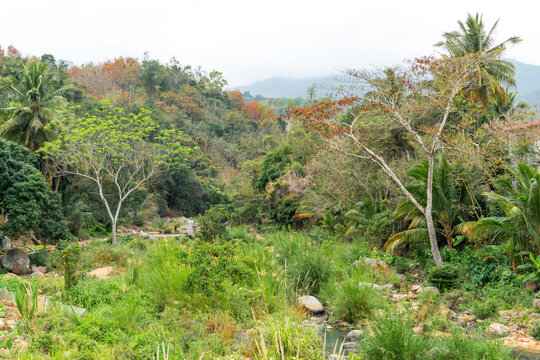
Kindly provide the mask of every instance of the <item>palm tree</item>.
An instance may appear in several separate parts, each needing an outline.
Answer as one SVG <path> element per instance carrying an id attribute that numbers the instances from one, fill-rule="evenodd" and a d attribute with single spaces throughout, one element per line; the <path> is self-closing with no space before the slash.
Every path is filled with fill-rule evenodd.
<path id="1" fill-rule="evenodd" d="M 438 164 L 434 169 L 433 174 L 433 218 L 437 233 L 445 238 L 449 248 L 453 247 L 453 238 L 457 233 L 456 225 L 460 222 L 459 216 L 460 206 L 470 201 L 472 196 L 464 184 L 458 182 L 450 165 L 442 155 Z M 429 239 L 426 224 L 425 217 L 410 200 L 405 200 L 396 209 L 395 216 L 410 222 L 409 228 L 392 236 L 385 244 L 385 248 L 389 253 L 405 243 Z M 407 186 L 407 190 L 422 204 L 426 203 L 426 190 L 428 175 L 428 161 L 424 160 L 409 171 L 408 175 L 416 180 L 415 184 Z"/>
<path id="2" fill-rule="evenodd" d="M 10 106 L 0 109 L 0 114 L 5 120 L 0 127 L 0 137 L 16 142 L 29 148 L 31 153 L 51 137 L 51 133 L 44 128 L 57 114 L 56 108 L 62 98 L 58 95 L 66 88 L 60 86 L 53 76 L 47 72 L 47 64 L 36 61 L 30 61 L 24 68 L 22 80 L 18 82 L 12 79 L 8 81 L 3 81 L 2 84 L 8 92 L 11 101 Z"/>
<path id="3" fill-rule="evenodd" d="M 453 57 L 460 57 L 470 54 L 488 54 L 493 55 L 496 59 L 485 66 L 479 68 L 480 74 L 480 80 L 478 85 L 470 89 L 469 93 L 471 100 L 482 105 L 483 107 L 487 107 L 491 97 L 500 97 L 504 92 L 504 86 L 515 86 L 515 66 L 510 62 L 499 58 L 508 46 L 518 44 L 523 40 L 520 37 L 514 36 L 494 46 L 494 40 L 495 32 L 499 19 L 487 32 L 481 15 L 477 13 L 474 17 L 469 13 L 465 22 L 458 21 L 459 31 L 448 32 L 443 34 L 444 40 L 434 45 L 443 48 Z"/>
<path id="4" fill-rule="evenodd" d="M 525 163 L 519 163 L 513 171 L 515 183 L 508 179 L 500 179 L 496 182 L 502 194 L 489 193 L 483 194 L 497 203 L 503 212 L 503 216 L 482 218 L 477 221 L 460 224 L 457 230 L 467 235 L 470 240 L 475 240 L 479 238 L 488 238 L 493 239 L 499 237 L 510 240 L 511 244 L 516 246 L 522 250 L 533 250 L 538 252 L 540 248 L 540 171 Z"/>

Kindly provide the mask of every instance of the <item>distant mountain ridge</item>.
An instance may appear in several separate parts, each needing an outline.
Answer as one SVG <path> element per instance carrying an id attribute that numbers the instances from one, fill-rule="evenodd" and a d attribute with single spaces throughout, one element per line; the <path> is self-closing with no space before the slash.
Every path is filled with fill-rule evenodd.
<path id="1" fill-rule="evenodd" d="M 312 85 L 317 85 L 317 90 L 319 95 L 324 94 L 328 89 L 339 85 L 343 75 L 338 74 L 321 77 L 300 78 L 282 77 L 273 77 L 264 80 L 260 80 L 248 85 L 232 88 L 244 92 L 248 91 L 253 96 L 259 95 L 269 98 L 290 98 L 305 97 L 308 90 Z M 517 99 L 526 101 L 532 104 L 540 104 L 540 65 L 527 64 L 513 59 L 508 59 L 516 66 L 516 81 L 518 92 Z"/>

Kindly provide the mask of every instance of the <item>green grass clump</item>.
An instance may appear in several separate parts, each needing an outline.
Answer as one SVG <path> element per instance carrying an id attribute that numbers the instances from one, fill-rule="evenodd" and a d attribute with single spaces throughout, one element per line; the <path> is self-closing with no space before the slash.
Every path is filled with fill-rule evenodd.
<path id="1" fill-rule="evenodd" d="M 489 298 L 483 301 L 478 301 L 474 302 L 473 309 L 473 314 L 477 316 L 480 319 L 485 319 L 493 316 L 497 313 L 499 301 L 493 298 Z"/>
<path id="2" fill-rule="evenodd" d="M 418 336 L 413 333 L 413 322 L 406 315 L 395 312 L 391 312 L 382 316 L 376 317 L 372 323 L 372 327 L 373 335 L 366 338 L 362 345 L 361 353 L 366 359 L 375 360 L 413 360 L 430 359 L 428 352 L 430 348 L 429 339 Z"/>
<path id="3" fill-rule="evenodd" d="M 368 316 L 371 310 L 380 306 L 382 302 L 381 299 L 383 295 L 378 291 L 369 286 L 359 286 L 357 282 L 349 281 L 341 285 L 338 289 L 335 299 L 335 315 L 345 321 L 353 323 Z"/>

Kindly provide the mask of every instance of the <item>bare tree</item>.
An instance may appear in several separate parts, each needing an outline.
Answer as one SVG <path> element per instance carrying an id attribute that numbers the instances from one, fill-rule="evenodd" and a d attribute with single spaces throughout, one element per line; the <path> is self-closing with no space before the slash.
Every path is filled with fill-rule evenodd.
<path id="1" fill-rule="evenodd" d="M 433 169 L 437 154 L 443 147 L 443 139 L 446 133 L 450 116 L 456 111 L 456 102 L 479 77 L 480 65 L 484 66 L 493 59 L 487 55 L 469 55 L 458 58 L 421 58 L 408 61 L 405 69 L 378 69 L 374 71 L 347 71 L 356 85 L 362 84 L 367 92 L 361 96 L 346 91 L 346 87 L 339 88 L 334 99 L 324 99 L 310 106 L 293 109 L 289 116 L 302 120 L 311 128 L 319 132 L 327 142 L 331 148 L 350 156 L 373 161 L 392 179 L 401 191 L 422 213 L 425 217 L 432 254 L 436 265 L 442 265 L 432 214 L 433 202 Z M 428 178 L 426 192 L 426 203 L 422 204 L 410 193 L 389 162 L 377 149 L 377 145 L 369 131 L 369 125 L 378 121 L 385 121 L 396 124 L 407 132 L 410 141 L 416 145 L 417 151 L 428 159 Z M 354 149 L 343 146 L 344 141 L 335 141 L 339 138 L 348 138 Z"/>

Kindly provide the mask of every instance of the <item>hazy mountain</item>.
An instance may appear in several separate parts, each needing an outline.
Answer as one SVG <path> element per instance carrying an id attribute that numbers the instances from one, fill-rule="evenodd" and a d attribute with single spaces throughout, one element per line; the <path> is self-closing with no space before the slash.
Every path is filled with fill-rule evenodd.
<path id="1" fill-rule="evenodd" d="M 277 77 L 273 77 L 268 79 L 257 81 L 251 84 L 234 88 L 243 92 L 249 91 L 252 96 L 260 95 L 265 97 L 278 98 L 285 97 L 290 98 L 305 97 L 309 87 L 316 84 L 318 89 L 318 94 L 327 92 L 327 89 L 337 86 L 342 75 L 331 75 L 326 77 L 299 78 Z M 510 60 L 516 67 L 516 82 L 519 90 L 517 98 L 532 103 L 540 104 L 540 65 L 535 65 L 523 63 L 516 60 Z"/>
<path id="2" fill-rule="evenodd" d="M 305 97 L 308 90 L 312 85 L 317 85 L 318 94 L 325 93 L 327 89 L 337 86 L 339 82 L 340 75 L 336 75 L 332 76 L 323 77 L 301 78 L 274 77 L 264 80 L 260 80 L 248 85 L 232 88 L 245 92 L 247 91 L 254 96 L 259 95 L 272 98 L 280 98 L 284 97 L 288 98 Z"/>

